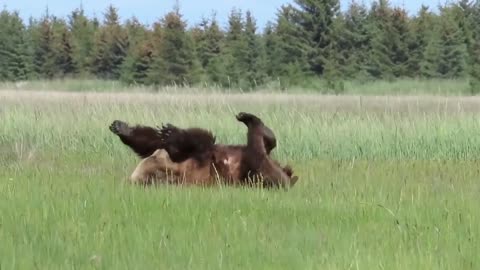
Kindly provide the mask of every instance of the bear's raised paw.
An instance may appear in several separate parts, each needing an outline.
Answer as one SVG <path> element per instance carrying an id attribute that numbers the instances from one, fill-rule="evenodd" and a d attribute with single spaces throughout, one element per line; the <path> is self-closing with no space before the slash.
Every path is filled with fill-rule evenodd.
<path id="1" fill-rule="evenodd" d="M 119 120 L 116 120 L 112 122 L 112 123 L 109 127 L 110 131 L 115 134 L 118 135 L 128 135 L 130 132 L 130 128 L 128 124 L 124 122 Z"/>

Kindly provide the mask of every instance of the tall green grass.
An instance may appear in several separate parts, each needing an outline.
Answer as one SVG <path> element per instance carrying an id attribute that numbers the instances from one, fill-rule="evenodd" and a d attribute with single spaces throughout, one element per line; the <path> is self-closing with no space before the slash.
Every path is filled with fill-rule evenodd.
<path id="1" fill-rule="evenodd" d="M 464 101 L 457 106 L 436 106 L 428 97 L 405 101 L 409 106 L 397 106 L 400 102 L 389 103 L 384 100 L 368 99 L 354 106 L 350 99 L 332 99 L 316 96 L 300 98 L 296 96 L 219 96 L 143 95 L 54 94 L 48 93 L 33 95 L 0 94 L 0 195 L 0 269 L 406 269 L 478 269 L 480 251 L 478 197 L 480 193 L 479 146 L 478 132 L 480 123 L 471 103 Z M 234 115 L 241 110 L 258 114 L 276 133 L 278 144 L 273 157 L 292 165 L 301 180 L 289 192 L 228 187 L 208 188 L 165 186 L 153 189 L 134 188 L 124 182 L 139 159 L 108 130 L 108 125 L 115 119 L 150 125 L 170 122 L 181 127 L 198 126 L 212 129 L 220 143 L 245 143 L 246 128 L 235 120 Z"/>
<path id="2" fill-rule="evenodd" d="M 278 135 L 278 148 L 274 151 L 276 156 L 283 160 L 295 160 L 326 159 L 341 160 L 362 159 L 475 160 L 480 158 L 480 105 L 480 100 L 473 99 L 473 103 L 466 100 L 448 103 L 449 98 L 432 102 L 429 97 L 412 99 L 406 98 L 379 99 L 373 98 L 356 99 L 338 98 L 325 102 L 318 96 L 304 96 L 300 99 L 295 96 L 257 95 L 236 96 L 232 98 L 228 95 L 221 97 L 213 95 L 129 95 L 116 99 L 116 95 L 76 94 L 46 94 L 31 98 L 27 95 L 17 98 L 16 94 L 7 95 L 6 100 L 2 106 L 2 124 L 0 128 L 1 141 L 13 142 L 27 149 L 55 152 L 60 155 L 73 153 L 89 155 L 106 151 L 124 157 L 131 155 L 108 130 L 110 123 L 117 118 L 135 124 L 142 124 L 154 126 L 169 122 L 182 127 L 197 126 L 207 128 L 216 134 L 218 143 L 245 143 L 246 127 L 234 119 L 235 114 L 241 111 L 252 112 L 259 115 Z M 278 102 L 268 100 L 279 96 Z"/>
<path id="3" fill-rule="evenodd" d="M 452 95 L 456 96 L 461 95 L 471 95 L 469 81 L 468 79 L 399 79 L 390 81 L 382 80 L 369 80 L 365 81 L 353 80 L 335 80 L 336 89 L 333 89 L 327 81 L 316 78 L 303 80 L 302 85 L 290 86 L 287 92 L 308 93 L 337 94 L 385 95 Z M 175 85 L 163 86 L 162 87 L 139 85 L 128 85 L 119 81 L 113 81 L 93 79 L 65 79 L 63 80 L 38 80 L 15 82 L 6 82 L 0 83 L 0 89 L 24 90 L 37 91 L 67 91 L 84 92 L 88 91 L 105 92 L 201 92 L 205 93 L 214 92 L 234 92 L 251 91 L 246 89 L 229 89 L 221 88 L 216 85 L 201 83 L 188 87 Z M 283 92 L 285 91 L 278 81 L 273 80 L 269 83 L 260 87 L 253 91 L 260 92 Z"/>

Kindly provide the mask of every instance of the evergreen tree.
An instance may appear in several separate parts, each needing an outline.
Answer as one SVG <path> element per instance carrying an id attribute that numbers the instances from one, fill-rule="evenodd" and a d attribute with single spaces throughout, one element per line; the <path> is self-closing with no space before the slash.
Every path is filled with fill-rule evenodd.
<path id="1" fill-rule="evenodd" d="M 472 94 L 476 94 L 480 93 L 480 39 L 477 35 L 479 35 L 479 30 L 475 30 L 477 31 L 474 41 L 473 45 L 472 64 L 470 71 L 470 90 Z"/>
<path id="2" fill-rule="evenodd" d="M 272 22 L 267 22 L 264 31 L 263 36 L 263 40 L 265 48 L 265 52 L 266 62 L 268 63 L 265 67 L 265 71 L 267 75 L 271 79 L 278 75 L 275 71 L 276 67 L 271 64 L 275 63 L 278 58 L 277 54 L 280 46 L 279 42 L 279 38 L 275 30 L 275 26 Z"/>
<path id="3" fill-rule="evenodd" d="M 448 8 L 442 8 L 441 15 L 442 16 L 440 24 L 440 50 L 438 66 L 438 73 L 441 77 L 450 78 L 462 77 L 466 75 L 467 69 L 467 47 L 464 41 L 463 33 L 458 24 L 453 17 L 452 10 Z"/>
<path id="4" fill-rule="evenodd" d="M 290 5 L 283 5 L 280 9 L 277 15 L 277 21 L 274 31 L 267 32 L 266 41 L 267 60 L 269 68 L 269 75 L 274 79 L 279 79 L 282 88 L 300 83 L 310 72 L 310 67 L 308 61 L 309 46 L 307 41 L 303 37 L 298 35 L 301 30 L 301 26 L 296 23 L 296 10 Z"/>
<path id="5" fill-rule="evenodd" d="M 295 21 L 300 27 L 298 34 L 302 41 L 307 43 L 303 45 L 309 49 L 308 57 L 310 68 L 315 74 L 319 75 L 323 74 L 324 69 L 331 52 L 331 44 L 333 41 L 333 28 L 334 18 L 338 15 L 340 6 L 338 0 L 294 0 L 297 6 L 296 10 Z"/>
<path id="6" fill-rule="evenodd" d="M 191 35 L 195 44 L 195 48 L 196 56 L 199 62 L 203 74 L 205 78 L 203 79 L 216 83 L 221 83 L 226 81 L 225 76 L 224 66 L 221 58 L 223 49 L 224 34 L 220 28 L 216 19 L 215 15 L 214 13 L 210 19 L 203 18 L 199 24 L 191 30 Z"/>
<path id="7" fill-rule="evenodd" d="M 139 22 L 137 18 L 133 17 L 127 21 L 125 26 L 128 39 L 129 48 L 128 49 L 127 54 L 122 64 L 120 78 L 123 82 L 130 83 L 143 84 L 147 83 L 147 77 L 153 56 L 153 46 L 151 42 L 151 34 L 144 25 Z"/>
<path id="8" fill-rule="evenodd" d="M 418 14 L 410 23 L 411 33 L 411 38 L 409 41 L 409 46 L 410 56 L 408 64 L 409 74 L 412 77 L 430 77 L 435 76 L 436 70 L 436 64 L 435 60 L 437 56 L 438 50 L 437 51 L 438 43 L 435 36 L 434 14 L 428 10 L 427 6 L 422 5 Z"/>
<path id="9" fill-rule="evenodd" d="M 38 38 L 38 26 L 39 22 L 32 17 L 30 17 L 26 26 L 25 34 L 24 36 L 26 48 L 26 60 L 25 62 L 27 66 L 28 79 L 36 79 L 40 77 L 36 71 L 34 62 L 36 46 Z"/>
<path id="10" fill-rule="evenodd" d="M 373 3 L 369 14 L 368 23 L 370 42 L 369 61 L 367 69 L 371 76 L 378 78 L 390 79 L 393 78 L 393 70 L 394 64 L 391 58 L 391 49 L 390 45 L 392 45 L 390 38 L 393 31 L 391 22 L 392 10 L 388 1 L 389 0 L 381 0 Z"/>
<path id="11" fill-rule="evenodd" d="M 149 40 L 139 42 L 135 47 L 133 47 L 130 51 L 123 64 L 122 69 L 121 80 L 127 83 L 144 84 L 148 84 L 148 73 L 152 63 L 153 59 L 153 46 Z"/>
<path id="12" fill-rule="evenodd" d="M 42 78 L 52 79 L 59 74 L 59 69 L 56 64 L 56 60 L 54 39 L 54 35 L 52 27 L 52 21 L 47 11 L 46 15 L 42 19 L 36 27 L 34 39 L 34 47 L 33 64 L 36 74 Z"/>
<path id="13" fill-rule="evenodd" d="M 463 40 L 467 48 L 468 54 L 472 55 L 474 48 L 474 35 L 475 27 L 474 25 L 480 18 L 476 17 L 474 1 L 470 0 L 460 0 L 451 6 L 453 19 L 455 20 L 459 27 L 462 33 Z"/>
<path id="14" fill-rule="evenodd" d="M 94 48 L 94 39 L 96 28 L 93 21 L 91 21 L 85 16 L 83 8 L 81 8 L 73 11 L 69 16 L 69 28 L 71 41 L 72 59 L 74 67 L 74 71 L 82 76 L 87 76 L 92 73 L 91 63 L 93 62 L 92 55 Z"/>
<path id="15" fill-rule="evenodd" d="M 10 32 L 9 26 L 10 16 L 9 12 L 4 9 L 0 14 L 0 80 L 8 80 L 12 77 L 10 74 L 9 70 L 10 54 L 11 46 L 9 43 L 9 39 L 6 38 L 8 33 Z"/>
<path id="16" fill-rule="evenodd" d="M 208 46 L 208 40 L 206 34 L 208 30 L 209 24 L 209 20 L 205 18 L 202 18 L 201 22 L 197 25 L 191 29 L 190 34 L 195 44 L 195 52 L 200 63 L 204 70 L 210 60 L 210 49 Z"/>
<path id="17" fill-rule="evenodd" d="M 164 64 L 162 57 L 163 43 L 163 32 L 162 20 L 153 23 L 153 30 L 149 39 L 151 45 L 152 43 L 151 61 L 150 65 L 147 71 L 146 84 L 160 84 L 159 76 L 158 78 L 157 74 L 164 71 L 163 63 Z"/>
<path id="18" fill-rule="evenodd" d="M 199 68 L 198 63 L 195 58 L 194 47 L 190 36 L 186 32 L 186 25 L 182 18 L 178 8 L 173 11 L 166 14 L 162 20 L 161 43 L 153 60 L 152 68 L 149 71 L 149 77 L 151 82 L 157 84 L 191 84 L 198 82 L 198 72 Z"/>
<path id="19" fill-rule="evenodd" d="M 219 24 L 214 15 L 211 20 L 208 28 L 205 32 L 206 42 L 206 52 L 205 56 L 209 59 L 206 63 L 203 59 L 204 68 L 210 80 L 215 83 L 221 83 L 226 81 L 225 68 L 224 63 L 222 59 L 223 46 L 225 37 L 223 31 L 220 29 Z"/>
<path id="20" fill-rule="evenodd" d="M 370 46 L 367 26 L 368 12 L 365 6 L 354 1 L 352 1 L 345 14 L 343 31 L 339 33 L 337 40 L 339 46 L 342 50 L 344 62 L 342 65 L 341 70 L 344 75 L 349 78 L 363 78 L 368 77 L 366 70 L 368 60 L 369 46 Z"/>
<path id="21" fill-rule="evenodd" d="M 150 33 L 146 26 L 140 23 L 140 21 L 135 17 L 131 17 L 133 18 L 128 19 L 125 24 L 125 29 L 128 40 L 128 43 L 130 47 L 135 47 L 136 45 L 141 43 L 149 38 Z"/>
<path id="22" fill-rule="evenodd" d="M 475 19 L 472 23 L 472 48 L 470 56 L 471 60 L 470 74 L 470 90 L 472 94 L 476 94 L 480 93 L 480 21 Z M 480 18 L 480 1 L 477 1 L 472 7 L 473 11 L 472 12 L 472 18 Z"/>
<path id="23" fill-rule="evenodd" d="M 408 18 L 407 12 L 402 8 L 396 8 L 393 9 L 391 21 L 392 26 L 391 28 L 392 32 L 390 32 L 389 39 L 389 44 L 390 56 L 392 64 L 393 64 L 392 71 L 393 76 L 397 78 L 401 77 L 405 77 L 409 75 L 408 65 L 410 60 L 409 57 L 410 53 L 408 41 L 411 40 L 410 35 L 409 23 Z"/>
<path id="24" fill-rule="evenodd" d="M 420 67 L 419 72 L 422 77 L 427 78 L 434 78 L 441 76 L 438 74 L 439 66 L 439 59 L 441 51 L 440 50 L 440 41 L 439 34 L 435 31 L 429 36 L 420 64 L 419 62 Z"/>
<path id="25" fill-rule="evenodd" d="M 242 12 L 237 9 L 232 9 L 228 19 L 228 30 L 226 35 L 225 48 L 223 57 L 225 64 L 226 73 L 228 81 L 224 82 L 223 85 L 229 87 L 234 86 L 238 86 L 242 87 L 244 83 L 247 69 L 246 64 L 246 57 L 248 49 L 244 31 L 245 27 Z"/>
<path id="26" fill-rule="evenodd" d="M 330 43 L 324 50 L 325 57 L 323 71 L 323 78 L 326 79 L 327 87 L 331 90 L 337 91 L 341 90 L 342 86 L 337 84 L 336 82 L 340 81 L 342 77 L 345 77 L 344 69 L 346 68 L 347 64 L 347 58 L 348 44 L 346 44 L 344 37 L 346 30 L 346 21 L 344 15 L 340 14 L 335 17 L 331 26 L 331 30 Z"/>
<path id="27" fill-rule="evenodd" d="M 95 36 L 94 48 L 92 66 L 93 71 L 98 77 L 106 79 L 119 79 L 121 71 L 121 66 L 128 50 L 128 39 L 126 33 L 120 24 L 117 9 L 112 6 L 109 6 L 105 15 L 104 22 L 97 32 Z"/>
<path id="28" fill-rule="evenodd" d="M 64 77 L 64 76 L 73 74 L 75 72 L 75 68 L 73 60 L 73 52 L 72 45 L 71 34 L 68 30 L 68 27 L 65 21 L 60 19 L 54 19 L 52 22 L 52 28 L 53 32 L 54 46 L 55 64 L 58 70 L 57 76 Z"/>
<path id="29" fill-rule="evenodd" d="M 246 65 L 246 80 L 249 88 L 254 88 L 264 83 L 265 77 L 265 52 L 261 42 L 259 38 L 256 33 L 256 24 L 254 19 L 248 10 L 246 14 L 245 31 L 245 36 L 247 49 L 245 57 Z"/>
<path id="30" fill-rule="evenodd" d="M 25 80 L 29 75 L 29 62 L 25 27 L 17 12 L 10 13 L 4 9 L 0 14 L 0 80 L 6 80 L 10 81 L 21 80 Z"/>

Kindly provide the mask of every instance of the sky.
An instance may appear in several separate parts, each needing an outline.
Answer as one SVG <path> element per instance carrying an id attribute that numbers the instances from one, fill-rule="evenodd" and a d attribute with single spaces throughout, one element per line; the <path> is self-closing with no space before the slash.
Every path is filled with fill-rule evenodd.
<path id="1" fill-rule="evenodd" d="M 23 19 L 27 19 L 31 16 L 38 18 L 45 12 L 47 5 L 50 14 L 60 17 L 66 18 L 69 13 L 82 4 L 87 15 L 91 16 L 95 15 L 101 18 L 108 5 L 111 4 L 118 8 L 120 16 L 122 20 L 128 19 L 134 15 L 143 23 L 150 25 L 172 9 L 175 3 L 175 0 L 78 0 L 0 0 L 0 6 L 6 7 L 8 11 L 18 10 Z M 291 3 L 294 0 L 215 0 L 179 0 L 180 6 L 180 10 L 189 26 L 198 23 L 203 16 L 208 17 L 215 11 L 222 26 L 226 26 L 227 20 L 227 16 L 233 7 L 239 8 L 243 11 L 250 10 L 257 21 L 258 26 L 261 28 L 269 21 L 273 21 L 278 8 L 283 4 Z M 389 0 L 394 5 L 405 6 L 410 13 L 415 13 L 422 4 L 428 5 L 435 9 L 440 0 Z M 341 0 L 341 8 L 345 9 L 351 0 Z M 368 4 L 371 0 L 364 0 Z"/>

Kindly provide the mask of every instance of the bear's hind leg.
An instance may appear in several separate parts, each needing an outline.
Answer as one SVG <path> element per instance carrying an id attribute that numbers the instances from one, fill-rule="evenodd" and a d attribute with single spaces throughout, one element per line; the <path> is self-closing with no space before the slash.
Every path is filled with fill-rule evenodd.
<path id="1" fill-rule="evenodd" d="M 258 171 L 263 178 L 264 184 L 268 187 L 281 187 L 287 189 L 293 186 L 297 182 L 298 178 L 296 175 L 292 177 L 287 174 L 288 170 L 286 170 L 280 166 L 275 162 L 269 158 L 263 161 Z"/>

